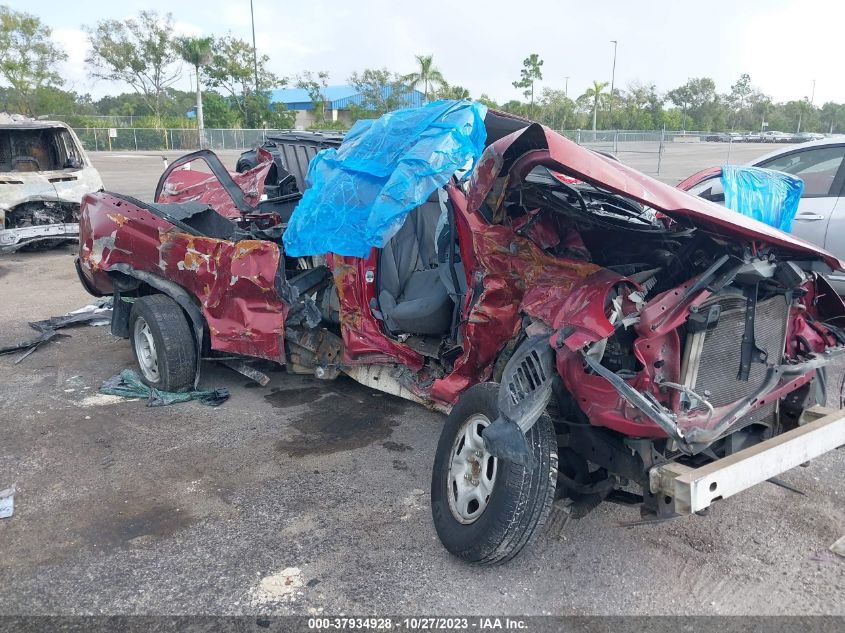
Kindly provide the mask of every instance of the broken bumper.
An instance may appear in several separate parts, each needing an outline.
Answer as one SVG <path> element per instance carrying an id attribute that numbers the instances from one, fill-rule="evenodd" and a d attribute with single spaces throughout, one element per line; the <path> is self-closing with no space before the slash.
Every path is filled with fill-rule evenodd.
<path id="1" fill-rule="evenodd" d="M 650 489 L 654 494 L 668 496 L 674 503 L 674 511 L 681 514 L 689 514 L 703 510 L 717 500 L 727 498 L 845 444 L 845 411 L 815 407 L 805 412 L 805 417 L 810 421 L 804 425 L 704 466 L 694 469 L 679 463 L 671 462 L 654 467 L 649 471 Z"/>
<path id="2" fill-rule="evenodd" d="M 0 230 L 0 252 L 13 252 L 30 243 L 51 239 L 60 239 L 77 240 L 79 235 L 79 223 L 65 223 L 63 224 L 48 224 Z"/>

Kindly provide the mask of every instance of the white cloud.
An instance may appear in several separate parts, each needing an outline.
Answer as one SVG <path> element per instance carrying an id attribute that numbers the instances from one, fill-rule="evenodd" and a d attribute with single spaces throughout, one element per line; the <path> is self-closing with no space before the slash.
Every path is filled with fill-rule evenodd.
<path id="1" fill-rule="evenodd" d="M 635 80 L 656 84 L 664 92 L 696 76 L 713 76 L 719 90 L 727 92 L 742 72 L 750 72 L 753 83 L 778 100 L 800 98 L 810 92 L 812 79 L 817 79 L 816 104 L 830 99 L 845 102 L 845 82 L 841 81 L 840 25 L 845 21 L 845 3 L 827 0 L 712 0 L 706 5 L 658 0 L 606 0 L 583 3 L 537 0 L 521 4 L 508 0 L 475 1 L 427 0 L 423 3 L 397 0 L 307 0 L 303 2 L 254 1 L 258 51 L 271 56 L 270 69 L 281 76 L 293 76 L 305 69 L 330 71 L 331 83 L 344 83 L 353 70 L 384 66 L 402 74 L 414 68 L 414 54 L 433 54 L 435 63 L 450 82 L 468 87 L 474 96 L 486 93 L 501 101 L 521 96 L 510 84 L 518 78 L 522 60 L 534 51 L 544 59 L 542 87 L 563 88 L 565 76 L 569 76 L 569 96 L 578 96 L 594 79 L 610 81 L 613 49 L 609 40 L 619 40 L 616 85 L 623 87 Z M 173 13 L 182 32 L 223 35 L 228 32 L 247 41 L 252 40 L 249 0 L 134 0 L 116 3 L 88 0 L 61 3 L 56 0 L 10 0 L 20 8 L 37 14 L 71 45 L 79 46 L 79 24 L 135 15 L 141 8 Z M 69 79 L 79 83 L 87 82 L 77 60 L 68 69 Z M 99 81 L 94 94 L 115 90 L 114 86 Z"/>

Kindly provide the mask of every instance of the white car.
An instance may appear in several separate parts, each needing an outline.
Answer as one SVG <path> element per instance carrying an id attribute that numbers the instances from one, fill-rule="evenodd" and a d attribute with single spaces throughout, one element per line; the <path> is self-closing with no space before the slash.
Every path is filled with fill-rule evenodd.
<path id="1" fill-rule="evenodd" d="M 784 172 L 801 178 L 804 183 L 804 188 L 796 215 L 793 222 L 791 233 L 831 252 L 841 259 L 845 259 L 845 136 L 837 136 L 776 150 L 753 161 L 748 165 Z M 679 184 L 678 188 L 716 202 L 724 203 L 724 192 L 721 181 L 721 167 L 713 167 L 694 174 Z M 833 273 L 828 277 L 838 292 L 845 296 L 845 274 Z"/>
<path id="2" fill-rule="evenodd" d="M 93 166 L 72 129 L 62 122 L 40 120 L 0 112 L 0 253 L 15 251 L 25 247 L 49 247 L 78 239 L 79 229 L 78 220 L 81 200 L 85 194 L 103 190 L 103 184 L 99 174 Z"/>
<path id="3" fill-rule="evenodd" d="M 762 142 L 792 142 L 794 135 L 778 131 L 767 131 L 762 134 Z"/>

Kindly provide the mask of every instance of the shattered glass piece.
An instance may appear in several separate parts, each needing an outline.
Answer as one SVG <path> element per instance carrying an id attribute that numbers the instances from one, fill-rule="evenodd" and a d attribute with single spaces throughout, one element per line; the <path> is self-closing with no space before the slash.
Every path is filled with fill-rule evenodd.
<path id="1" fill-rule="evenodd" d="M 13 483 L 13 485 L 3 490 L 0 490 L 0 519 L 4 518 L 8 518 L 12 516 L 14 512 L 14 495 L 16 491 L 16 487 Z"/>
<path id="2" fill-rule="evenodd" d="M 180 393 L 163 391 L 146 385 L 135 371 L 130 369 L 124 369 L 121 373 L 103 382 L 99 393 L 124 397 L 146 399 L 148 407 L 165 406 L 197 399 L 202 404 L 210 406 L 218 406 L 227 401 L 230 395 L 228 389 L 222 388 L 211 390 L 196 390 Z"/>
<path id="3" fill-rule="evenodd" d="M 293 213 L 283 238 L 286 254 L 294 257 L 330 253 L 360 257 L 366 256 L 372 247 L 382 247 L 401 227 L 408 213 L 427 200 L 436 189 L 445 185 L 456 172 L 464 170 L 463 177 L 469 176 L 484 148 L 486 132 L 483 122 L 487 107 L 467 100 L 445 101 L 431 103 L 419 108 L 408 108 L 389 113 L 376 120 L 359 120 L 346 136 L 342 146 L 321 151 L 310 163 L 307 180 L 309 187 Z"/>
<path id="4" fill-rule="evenodd" d="M 756 167 L 745 167 L 725 164 L 722 168 L 722 183 L 724 190 L 726 207 L 788 233 L 791 229 L 792 223 L 797 211 L 804 184 L 800 178 L 782 172 Z"/>

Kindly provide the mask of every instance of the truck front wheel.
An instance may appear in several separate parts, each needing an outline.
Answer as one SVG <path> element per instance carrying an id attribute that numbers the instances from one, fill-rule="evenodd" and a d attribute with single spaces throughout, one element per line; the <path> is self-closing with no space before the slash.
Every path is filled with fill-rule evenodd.
<path id="1" fill-rule="evenodd" d="M 526 438 L 534 456 L 534 468 L 530 469 L 506 460 L 495 458 L 484 449 L 483 430 L 498 417 L 497 397 L 499 385 L 495 383 L 484 383 L 473 387 L 463 394 L 447 418 L 436 451 L 432 478 L 431 499 L 433 520 L 438 537 L 450 553 L 469 562 L 481 564 L 495 564 L 509 561 L 536 538 L 549 514 L 554 496 L 557 474 L 557 455 L 556 436 L 551 419 L 544 414 L 527 433 Z"/>

